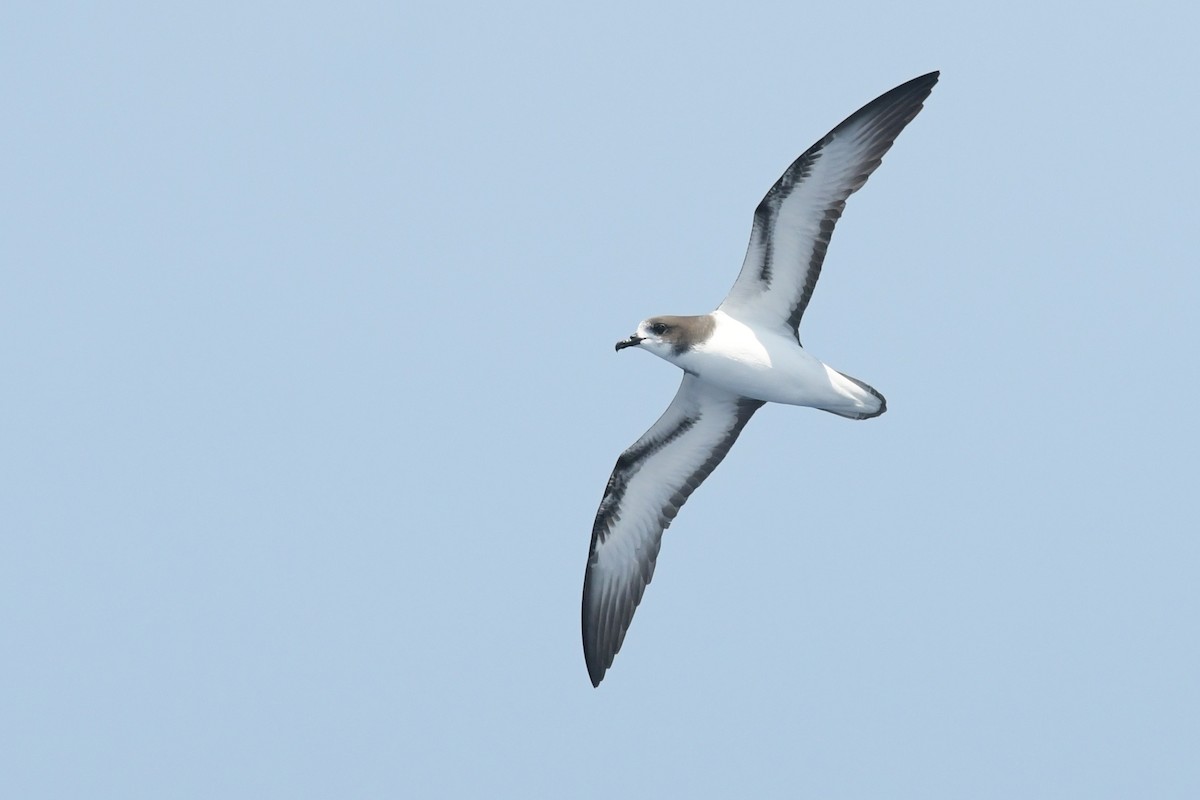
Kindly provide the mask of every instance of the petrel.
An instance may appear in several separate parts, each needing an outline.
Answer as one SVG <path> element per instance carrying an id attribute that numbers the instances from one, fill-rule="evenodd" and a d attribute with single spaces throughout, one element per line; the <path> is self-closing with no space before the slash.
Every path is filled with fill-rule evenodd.
<path id="1" fill-rule="evenodd" d="M 848 197 L 863 186 L 905 126 L 917 115 L 940 75 L 934 71 L 894 88 L 852 114 L 794 161 L 756 207 L 748 249 L 740 272 L 729 294 L 714 312 L 697 316 L 654 316 L 640 322 L 635 333 L 616 344 L 616 349 L 641 348 L 681 368 L 685 375 L 667 411 L 615 462 L 594 522 L 582 596 L 582 636 L 585 659 L 592 684 L 598 686 L 618 651 L 655 567 L 663 533 L 687 499 L 723 459 L 755 411 L 768 402 L 812 407 L 855 420 L 874 418 L 886 410 L 885 398 L 876 389 L 821 362 L 802 348 L 797 330 L 818 278 L 830 239 Z"/>

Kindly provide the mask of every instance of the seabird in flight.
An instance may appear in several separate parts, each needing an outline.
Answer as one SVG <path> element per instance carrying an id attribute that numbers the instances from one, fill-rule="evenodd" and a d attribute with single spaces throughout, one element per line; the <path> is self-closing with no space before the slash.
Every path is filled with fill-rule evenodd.
<path id="1" fill-rule="evenodd" d="M 642 321 L 634 334 L 616 344 L 616 349 L 641 348 L 681 368 L 685 374 L 673 401 L 658 421 L 617 459 L 594 522 L 582 596 L 582 639 L 591 682 L 597 687 L 618 651 L 653 572 L 663 533 L 687 499 L 721 462 L 754 412 L 767 402 L 813 407 L 855 420 L 874 418 L 887 410 L 884 396 L 867 384 L 827 366 L 802 348 L 797 330 L 820 273 L 831 235 L 849 196 L 862 187 L 905 126 L 917 115 L 940 75 L 934 71 L 890 90 L 854 113 L 801 155 L 770 189 L 755 210 L 749 246 L 741 271 L 729 294 L 713 313 L 696 316 L 655 316 Z"/>

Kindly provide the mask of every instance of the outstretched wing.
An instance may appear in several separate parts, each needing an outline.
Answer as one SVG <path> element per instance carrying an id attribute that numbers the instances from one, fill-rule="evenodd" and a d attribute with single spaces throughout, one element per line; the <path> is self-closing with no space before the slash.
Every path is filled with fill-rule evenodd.
<path id="1" fill-rule="evenodd" d="M 652 576 L 663 533 L 689 496 L 722 460 L 752 415 L 763 403 L 715 388 L 686 373 L 676 396 L 662 417 L 617 460 L 595 519 L 583 589 L 582 610 L 582 634 L 585 659 L 593 685 L 597 687 L 620 648 L 636 608 Z"/>
<path id="2" fill-rule="evenodd" d="M 831 235 L 849 196 L 863 186 L 905 126 L 917 115 L 940 75 L 934 71 L 891 90 L 858 110 L 800 156 L 771 188 L 755 210 L 751 237 L 741 272 L 720 309 L 744 321 L 788 327 L 796 332 L 819 276 Z"/>

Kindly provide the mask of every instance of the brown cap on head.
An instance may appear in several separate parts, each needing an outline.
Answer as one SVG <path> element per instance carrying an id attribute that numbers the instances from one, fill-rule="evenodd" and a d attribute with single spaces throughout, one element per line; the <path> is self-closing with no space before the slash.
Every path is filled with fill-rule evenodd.
<path id="1" fill-rule="evenodd" d="M 679 355 L 708 339 L 715 328 L 715 323 L 711 314 L 690 316 L 658 316 L 646 319 L 638 329 L 673 347 L 675 354 Z M 635 336 L 625 341 L 633 344 L 640 343 L 645 337 Z"/>

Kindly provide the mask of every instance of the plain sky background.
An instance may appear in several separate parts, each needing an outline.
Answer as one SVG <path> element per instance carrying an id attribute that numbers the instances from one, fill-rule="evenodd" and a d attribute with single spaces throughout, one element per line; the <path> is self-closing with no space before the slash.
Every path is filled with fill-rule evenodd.
<path id="1" fill-rule="evenodd" d="M 0 13 L 0 526 L 0 793 L 9 798 L 786 797 L 853 798 L 1194 798 L 1200 796 L 1200 559 L 1197 514 L 1198 105 L 1195 3 L 1007 3 L 552 4 L 8 3 Z M 643 316 L 710 311 L 740 267 L 755 203 L 797 154 L 883 90 L 935 68 L 943 80 L 841 221 L 801 334 L 810 351 L 883 391 L 890 412 L 865 423 L 795 407 L 766 407 L 667 533 L 657 573 L 612 670 L 598 691 L 589 685 L 579 642 L 579 599 L 593 515 L 616 456 L 659 416 L 677 387 L 679 371 L 645 353 L 612 351 Z"/>

